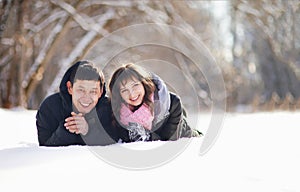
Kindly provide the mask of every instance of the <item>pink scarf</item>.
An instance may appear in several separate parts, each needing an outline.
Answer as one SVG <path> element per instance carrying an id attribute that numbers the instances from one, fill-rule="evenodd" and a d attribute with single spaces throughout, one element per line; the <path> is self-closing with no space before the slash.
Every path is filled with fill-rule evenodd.
<path id="1" fill-rule="evenodd" d="M 143 126 L 145 128 L 149 130 L 151 130 L 152 126 L 152 122 L 154 118 L 154 117 L 149 108 L 146 104 L 144 104 L 137 109 L 137 110 L 133 112 L 130 110 L 128 106 L 123 103 L 121 104 L 120 115 L 120 122 L 125 125 L 129 125 L 130 122 L 134 122 L 139 124 Z"/>

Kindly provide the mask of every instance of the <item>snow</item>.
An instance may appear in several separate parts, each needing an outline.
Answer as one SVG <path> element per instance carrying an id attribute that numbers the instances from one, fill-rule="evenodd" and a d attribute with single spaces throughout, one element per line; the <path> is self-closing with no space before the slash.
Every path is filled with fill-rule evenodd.
<path id="1" fill-rule="evenodd" d="M 66 147 L 38 147 L 35 124 L 35 110 L 8 110 L 0 109 L 0 191 L 75 191 L 133 191 L 137 190 L 148 191 L 238 191 L 250 191 L 295 192 L 300 190 L 299 180 L 300 176 L 300 144 L 299 133 L 300 123 L 299 112 L 281 112 L 246 114 L 227 114 L 220 134 L 212 148 L 202 156 L 198 155 L 203 138 L 184 139 L 174 142 L 142 142 L 126 144 L 119 144 L 102 147 L 72 146 Z M 189 144 L 180 153 L 170 160 L 152 168 L 135 170 L 129 168 L 117 166 L 101 158 L 95 152 L 97 148 L 103 151 L 116 151 L 121 146 L 130 150 L 146 151 L 152 148 L 157 148 L 168 143 L 171 147 L 186 143 L 187 140 Z M 203 126 L 209 121 L 209 114 L 199 114 Z M 151 159 L 158 159 L 156 155 Z M 127 154 L 123 154 L 125 160 Z"/>

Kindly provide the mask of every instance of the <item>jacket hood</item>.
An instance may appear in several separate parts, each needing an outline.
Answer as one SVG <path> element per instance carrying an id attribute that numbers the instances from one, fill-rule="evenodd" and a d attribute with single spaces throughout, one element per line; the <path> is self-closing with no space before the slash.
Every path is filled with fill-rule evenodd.
<path id="1" fill-rule="evenodd" d="M 162 79 L 158 76 L 156 74 L 152 73 L 152 80 L 154 83 L 156 87 L 156 89 L 154 93 L 154 115 L 153 126 L 155 127 L 169 115 L 170 105 L 171 105 L 170 96 L 168 89 L 166 85 Z"/>
<path id="2" fill-rule="evenodd" d="M 69 80 L 70 82 L 70 77 L 73 71 L 78 69 L 79 66 L 85 64 L 85 62 L 83 61 L 79 61 L 77 62 L 69 68 L 68 69 L 65 73 L 62 79 L 59 87 L 59 91 L 64 103 L 65 107 L 72 107 L 72 100 L 71 96 L 68 91 L 67 85 L 66 85 Z M 99 101 L 103 98 L 104 98 L 106 94 L 106 89 L 105 84 L 104 82 L 103 91 L 103 92 L 97 104 L 98 106 Z"/>

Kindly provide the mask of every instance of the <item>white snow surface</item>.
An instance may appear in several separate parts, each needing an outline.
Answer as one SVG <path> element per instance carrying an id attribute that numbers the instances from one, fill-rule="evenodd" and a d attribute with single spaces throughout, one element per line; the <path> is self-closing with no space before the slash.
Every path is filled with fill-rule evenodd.
<path id="1" fill-rule="evenodd" d="M 168 162 L 156 167 L 143 170 L 136 170 L 121 168 L 103 160 L 96 155 L 86 146 L 50 147 L 42 147 L 38 146 L 35 118 L 36 111 L 19 109 L 15 110 L 0 109 L 0 192 L 13 191 L 28 191 L 32 192 L 39 191 L 69 191 L 73 192 L 82 191 L 86 192 L 101 191 L 194 191 L 214 192 L 218 191 L 243 192 L 264 192 L 268 191 L 275 192 L 300 192 L 300 112 L 283 112 L 240 114 L 226 114 L 221 131 L 213 147 L 205 155 L 199 156 L 199 150 L 204 137 L 189 139 L 190 143 L 180 154 Z M 112 150 L 118 145 L 122 145 L 140 150 L 145 150 L 163 145 L 168 142 L 156 141 L 158 142 L 142 142 L 126 144 L 118 144 L 102 147 L 106 150 Z M 206 114 L 199 114 L 199 129 L 205 133 L 210 117 Z M 185 141 L 185 138 L 174 142 L 168 141 L 172 145 Z"/>

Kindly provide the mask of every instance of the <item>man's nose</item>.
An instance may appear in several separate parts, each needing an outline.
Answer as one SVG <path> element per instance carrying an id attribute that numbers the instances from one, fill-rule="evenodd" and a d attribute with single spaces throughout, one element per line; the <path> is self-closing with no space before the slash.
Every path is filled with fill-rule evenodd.
<path id="1" fill-rule="evenodd" d="M 83 97 L 87 98 L 91 98 L 91 96 L 89 92 L 87 91 L 86 90 L 83 94 Z"/>

